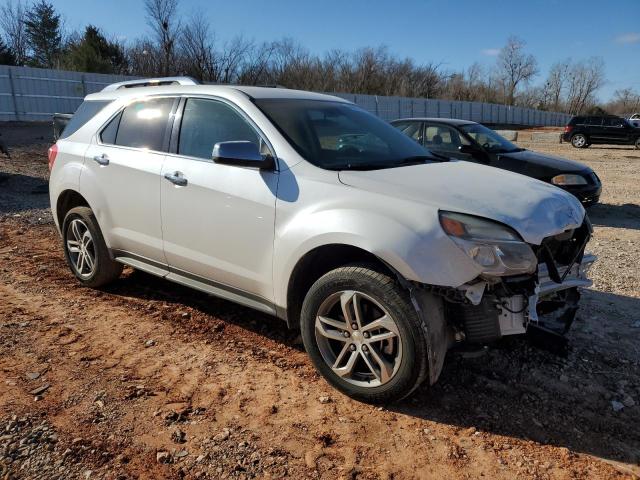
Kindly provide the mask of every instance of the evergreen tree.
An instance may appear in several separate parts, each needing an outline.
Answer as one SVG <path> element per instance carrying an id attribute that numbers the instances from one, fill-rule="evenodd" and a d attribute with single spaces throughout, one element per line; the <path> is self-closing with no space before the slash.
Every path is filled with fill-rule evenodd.
<path id="1" fill-rule="evenodd" d="M 0 65 L 16 65 L 16 60 L 14 55 L 12 51 L 6 46 L 0 37 Z"/>
<path id="2" fill-rule="evenodd" d="M 88 25 L 85 30 L 84 34 L 79 40 L 71 42 L 64 56 L 63 63 L 66 68 L 73 70 L 94 73 L 123 73 L 126 69 L 126 57 L 123 49 L 119 44 L 109 41 L 101 32 L 98 28 L 92 25 Z"/>
<path id="3" fill-rule="evenodd" d="M 60 54 L 62 45 L 62 39 L 60 23 L 60 16 L 55 10 L 52 4 L 48 3 L 44 0 L 37 2 L 26 13 L 25 25 L 28 43 L 31 50 L 30 64 L 34 66 L 46 68 L 52 68 L 56 66 L 56 62 Z"/>

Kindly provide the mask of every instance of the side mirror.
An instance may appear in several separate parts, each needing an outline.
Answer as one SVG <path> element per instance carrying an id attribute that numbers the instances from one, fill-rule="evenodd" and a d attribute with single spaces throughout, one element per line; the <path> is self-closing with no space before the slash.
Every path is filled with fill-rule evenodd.
<path id="1" fill-rule="evenodd" d="M 459 145 L 458 149 L 460 153 L 473 155 L 478 153 L 479 151 L 478 149 L 471 145 Z"/>
<path id="2" fill-rule="evenodd" d="M 212 154 L 212 160 L 216 163 L 239 166 L 252 167 L 262 169 L 271 169 L 274 165 L 274 161 L 271 155 L 264 157 L 261 155 L 258 147 L 255 143 L 248 141 L 229 141 L 225 142 L 215 143 Z"/>

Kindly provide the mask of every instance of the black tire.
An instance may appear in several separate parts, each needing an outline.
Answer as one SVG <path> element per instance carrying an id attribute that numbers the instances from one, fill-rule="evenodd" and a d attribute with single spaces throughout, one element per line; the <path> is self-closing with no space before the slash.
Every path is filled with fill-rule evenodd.
<path id="1" fill-rule="evenodd" d="M 82 206 L 69 210 L 65 216 L 62 227 L 63 247 L 68 266 L 81 284 L 91 288 L 99 288 L 117 279 L 122 273 L 123 265 L 111 259 L 109 252 L 95 216 L 90 208 Z M 85 250 L 93 254 L 93 268 L 89 271 L 83 273 L 84 269 L 76 265 L 77 253 L 70 251 L 69 241 L 75 240 L 72 224 L 77 219 L 76 225 L 85 225 L 92 241 Z"/>
<path id="2" fill-rule="evenodd" d="M 636 139 L 635 144 L 635 148 L 639 150 L 640 150 L 640 137 Z"/>
<path id="3" fill-rule="evenodd" d="M 354 264 L 333 270 L 324 275 L 312 285 L 304 300 L 301 315 L 301 332 L 304 346 L 317 370 L 333 387 L 356 400 L 376 404 L 384 404 L 400 400 L 410 395 L 428 376 L 428 362 L 426 338 L 422 322 L 411 301 L 409 293 L 400 287 L 394 279 L 371 266 L 360 264 Z M 342 292 L 354 290 L 360 292 L 374 300 L 393 318 L 399 335 L 392 341 L 402 346 L 399 360 L 396 352 L 394 373 L 386 382 L 376 386 L 356 385 L 338 375 L 324 358 L 319 345 L 316 329 L 316 318 L 321 308 L 328 300 Z M 361 363 L 366 355 L 372 365 L 373 351 L 362 353 L 359 346 L 356 356 Z M 363 320 L 363 333 L 366 327 Z M 375 349 L 378 354 L 382 350 Z"/>
<path id="4" fill-rule="evenodd" d="M 571 143 L 574 148 L 585 148 L 588 143 L 588 139 L 585 135 L 581 133 L 577 133 L 571 137 Z"/>

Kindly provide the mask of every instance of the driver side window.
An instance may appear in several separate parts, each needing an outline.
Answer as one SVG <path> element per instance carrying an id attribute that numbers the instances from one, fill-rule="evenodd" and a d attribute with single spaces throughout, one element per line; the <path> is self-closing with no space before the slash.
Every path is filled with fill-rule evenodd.
<path id="1" fill-rule="evenodd" d="M 210 160 L 212 156 L 213 148 L 216 143 L 230 141 L 250 141 L 262 149 L 263 147 L 260 137 L 253 127 L 234 109 L 225 103 L 215 100 L 196 98 L 190 98 L 186 101 L 181 124 L 178 145 L 178 154 L 188 156 Z"/>

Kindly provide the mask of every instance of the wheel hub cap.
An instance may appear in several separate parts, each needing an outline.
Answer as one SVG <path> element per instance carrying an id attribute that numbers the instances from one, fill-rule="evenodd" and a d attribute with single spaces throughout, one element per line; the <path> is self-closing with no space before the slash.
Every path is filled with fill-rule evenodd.
<path id="1" fill-rule="evenodd" d="M 328 297 L 319 308 L 315 323 L 315 337 L 323 359 L 333 372 L 349 383 L 359 386 L 370 387 L 379 386 L 388 382 L 395 376 L 402 360 L 402 347 L 399 329 L 394 319 L 384 307 L 370 296 L 362 292 L 351 290 L 334 293 Z"/>
<path id="2" fill-rule="evenodd" d="M 66 235 L 66 248 L 73 267 L 77 274 L 84 278 L 89 278 L 94 272 L 96 265 L 96 254 L 93 239 L 87 225 L 81 219 L 74 219 L 68 225 Z"/>

